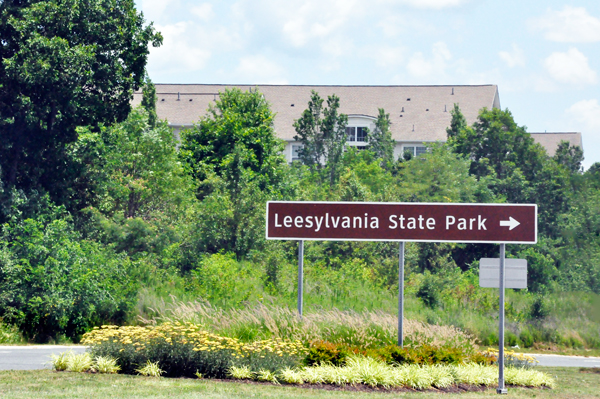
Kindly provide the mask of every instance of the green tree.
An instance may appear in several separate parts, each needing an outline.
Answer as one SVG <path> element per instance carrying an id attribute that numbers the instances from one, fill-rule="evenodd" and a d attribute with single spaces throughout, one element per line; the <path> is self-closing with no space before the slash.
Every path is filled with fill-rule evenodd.
<path id="1" fill-rule="evenodd" d="M 147 110 L 148 114 L 148 123 L 151 128 L 153 128 L 156 126 L 158 118 L 156 111 L 156 101 L 157 103 L 156 87 L 147 75 L 143 86 L 141 106 Z"/>
<path id="2" fill-rule="evenodd" d="M 133 91 L 141 85 L 144 77 L 149 43 L 159 46 L 162 38 L 151 25 L 145 26 L 142 14 L 136 11 L 133 0 L 7 0 L 0 3 L 0 132 L 0 154 L 1 178 L 7 186 L 27 189 L 42 188 L 50 192 L 54 198 L 62 202 L 68 200 L 61 195 L 69 181 L 65 177 L 65 145 L 77 139 L 76 126 L 97 126 L 102 123 L 124 120 L 128 115 Z"/>
<path id="3" fill-rule="evenodd" d="M 544 161 L 547 156 L 542 146 L 535 143 L 524 127 L 517 125 L 510 111 L 497 109 L 482 109 L 476 122 L 470 127 L 465 126 L 459 109 L 456 105 L 453 111 L 454 126 L 451 125 L 448 142 L 455 152 L 465 155 L 471 162 L 470 173 L 478 177 L 489 175 L 493 171 L 497 177 L 502 179 L 508 176 L 516 167 L 520 169 L 528 181 L 533 181 L 538 171 L 542 169 Z"/>
<path id="4" fill-rule="evenodd" d="M 467 128 L 467 123 L 465 118 L 460 109 L 459 104 L 455 103 L 454 104 L 453 108 L 450 112 L 451 116 L 451 121 L 450 126 L 446 129 L 447 135 L 449 139 L 454 138 L 462 131 Z"/>
<path id="5" fill-rule="evenodd" d="M 327 103 L 327 109 L 323 107 L 323 101 L 317 92 L 313 91 L 307 109 L 303 111 L 301 118 L 295 121 L 294 125 L 297 135 L 293 138 L 302 144 L 302 148 L 299 152 L 299 156 L 302 162 L 313 170 L 326 170 L 330 185 L 334 185 L 339 177 L 342 158 L 346 141 L 346 128 L 348 121 L 347 115 L 339 113 L 340 99 L 335 95 L 328 96 Z"/>
<path id="6" fill-rule="evenodd" d="M 432 146 L 428 152 L 418 157 L 402 163 L 402 167 L 398 176 L 397 191 L 398 199 L 402 201 L 417 202 L 496 202 L 496 197 L 488 187 L 489 179 L 484 177 L 479 179 L 469 174 L 470 161 L 456 154 L 446 145 L 437 144 Z"/>
<path id="7" fill-rule="evenodd" d="M 253 249 L 260 249 L 264 243 L 264 212 L 266 199 L 281 198 L 286 186 L 286 163 L 282 154 L 283 142 L 276 137 L 273 127 L 273 114 L 268 103 L 259 91 L 243 92 L 237 88 L 220 93 L 220 98 L 209 109 L 208 115 L 200 120 L 192 129 L 183 132 L 179 156 L 188 165 L 190 172 L 197 180 L 200 188 L 198 197 L 202 200 L 195 215 L 196 222 L 193 228 L 193 256 L 198 253 L 224 250 L 233 252 L 238 256 L 243 256 Z"/>
<path id="8" fill-rule="evenodd" d="M 368 148 L 376 154 L 376 157 L 382 159 L 384 166 L 391 166 L 394 161 L 394 152 L 395 142 L 392 137 L 390 129 L 391 123 L 389 113 L 385 113 L 385 109 L 379 108 L 378 115 L 375 125 L 375 129 L 367 135 L 369 146 Z"/>
<path id="9" fill-rule="evenodd" d="M 166 123 L 159 123 L 153 129 L 148 125 L 149 113 L 140 107 L 133 110 L 125 122 L 103 129 L 102 134 L 105 144 L 104 169 L 107 174 L 106 188 L 108 195 L 104 204 L 100 205 L 104 213 L 111 215 L 118 212 L 126 218 L 134 218 L 140 216 L 145 219 L 154 218 L 156 212 L 168 213 L 190 199 L 186 193 L 192 190 L 192 184 L 178 158 L 175 137 Z"/>
<path id="10" fill-rule="evenodd" d="M 569 200 L 572 189 L 568 169 L 577 166 L 577 157 L 575 149 L 572 157 L 567 154 L 570 150 L 562 148 L 558 158 L 569 165 L 562 166 L 548 156 L 540 144 L 535 143 L 524 127 L 518 126 L 509 110 L 491 109 L 483 109 L 472 127 L 465 126 L 460 115 L 460 111 L 456 105 L 453 114 L 454 127 L 448 130 L 448 143 L 454 151 L 471 160 L 470 173 L 478 178 L 487 177 L 490 187 L 495 194 L 504 196 L 509 203 L 537 203 L 539 207 L 539 227 L 541 232 L 555 238 L 559 235 L 558 217 L 569 209 Z"/>
<path id="11" fill-rule="evenodd" d="M 238 89 L 229 89 L 219 95 L 219 99 L 208 109 L 208 115 L 204 117 L 192 128 L 183 132 L 180 150 L 180 157 L 188 166 L 193 176 L 200 182 L 204 181 L 213 173 L 233 184 L 240 179 L 238 172 L 247 169 L 252 172 L 252 179 L 257 181 L 261 190 L 269 190 L 281 184 L 282 174 L 281 169 L 285 162 L 283 155 L 283 142 L 276 137 L 273 126 L 274 115 L 263 95 L 257 91 L 243 92 Z"/>
<path id="12" fill-rule="evenodd" d="M 91 210 L 96 230 L 92 236 L 114 246 L 117 251 L 125 251 L 131 255 L 138 253 L 158 253 L 170 245 L 181 240 L 187 230 L 187 217 L 197 202 L 193 180 L 180 162 L 173 133 L 166 123 L 158 122 L 153 129 L 149 124 L 149 114 L 142 106 L 133 110 L 125 121 L 102 129 L 97 133 L 81 128 L 79 138 L 73 148 L 74 157 L 83 165 L 83 176 L 89 176 L 92 184 L 88 187 L 93 193 L 94 199 Z M 98 155 L 91 162 L 85 163 L 90 153 Z"/>
<path id="13" fill-rule="evenodd" d="M 577 174 L 582 172 L 582 162 L 584 158 L 582 149 L 578 146 L 573 146 L 567 141 L 563 140 L 560 143 L 553 158 L 555 162 L 563 166 L 573 174 Z"/>

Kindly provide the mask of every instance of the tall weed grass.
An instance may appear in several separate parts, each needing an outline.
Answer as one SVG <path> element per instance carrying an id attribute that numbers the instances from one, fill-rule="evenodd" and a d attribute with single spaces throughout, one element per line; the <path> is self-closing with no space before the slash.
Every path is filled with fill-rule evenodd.
<path id="1" fill-rule="evenodd" d="M 300 318 L 296 310 L 291 308 L 257 303 L 240 308 L 232 308 L 226 309 L 213 306 L 205 301 L 184 302 L 173 300 L 162 304 L 161 316 L 151 319 L 140 319 L 142 323 L 157 324 L 168 322 L 193 323 L 202 325 L 205 329 L 223 335 L 246 341 L 272 338 L 298 340 L 302 342 L 324 341 L 365 348 L 375 348 L 395 344 L 397 340 L 397 315 L 381 311 L 344 311 L 337 309 L 311 311 Z M 471 335 L 453 326 L 433 325 L 413 320 L 404 320 L 405 343 L 409 345 L 428 344 L 434 346 L 444 346 L 473 348 L 475 341 Z"/>

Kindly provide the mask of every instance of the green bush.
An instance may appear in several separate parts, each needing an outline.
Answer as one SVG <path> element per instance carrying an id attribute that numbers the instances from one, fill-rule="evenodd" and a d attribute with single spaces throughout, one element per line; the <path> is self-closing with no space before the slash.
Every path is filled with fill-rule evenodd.
<path id="1" fill-rule="evenodd" d="M 433 309 L 439 306 L 440 301 L 439 294 L 439 287 L 435 283 L 432 276 L 427 272 L 425 278 L 421 286 L 417 292 L 417 297 L 421 299 L 426 306 Z"/>
<path id="2" fill-rule="evenodd" d="M 343 366 L 349 353 L 342 345 L 338 345 L 328 342 L 322 341 L 318 341 L 311 344 L 309 351 L 304 360 L 304 365 L 310 366 L 324 364 L 331 364 L 335 366 Z"/>
<path id="3" fill-rule="evenodd" d="M 507 331 L 505 335 L 505 345 L 511 346 L 513 347 L 522 344 L 522 343 L 517 336 L 513 333 L 509 331 Z"/>
<path id="4" fill-rule="evenodd" d="M 304 364 L 310 366 L 322 364 L 331 364 L 336 366 L 344 365 L 349 354 L 353 354 L 365 356 L 383 361 L 391 365 L 415 364 L 420 365 L 451 364 L 477 363 L 482 364 L 490 364 L 489 359 L 477 351 L 454 347 L 446 346 L 437 346 L 425 344 L 414 347 L 407 347 L 401 348 L 395 345 L 390 345 L 379 348 L 370 348 L 354 347 L 343 344 L 336 344 L 328 342 L 316 342 L 311 345 L 309 352 L 305 359 Z"/>
<path id="5" fill-rule="evenodd" d="M 540 320 L 546 318 L 550 313 L 550 309 L 542 296 L 537 296 L 534 300 L 531 305 L 530 312 L 530 318 L 533 320 Z"/>
<path id="6" fill-rule="evenodd" d="M 493 332 L 488 335 L 481 340 L 482 345 L 487 346 L 491 346 L 498 345 L 499 342 L 499 338 L 497 333 Z"/>
<path id="7" fill-rule="evenodd" d="M 462 349 L 450 347 L 437 347 L 425 344 L 414 348 L 411 347 L 401 348 L 393 346 L 385 348 L 384 351 L 388 353 L 389 358 L 388 363 L 409 364 L 454 364 L 465 363 L 469 356 Z"/>
<path id="8" fill-rule="evenodd" d="M 0 344 L 13 344 L 22 342 L 22 337 L 17 327 L 13 325 L 8 325 L 3 323 L 1 318 L 0 321 Z"/>
<path id="9" fill-rule="evenodd" d="M 130 275 L 134 265 L 124 256 L 118 255 L 95 242 L 81 239 L 68 219 L 61 218 L 48 221 L 41 219 L 27 219 L 15 225 L 4 225 L 0 237 L 0 316 L 5 322 L 16 325 L 27 339 L 43 342 L 63 336 L 76 340 L 95 325 L 108 321 L 123 322 L 135 299 L 137 292 L 137 281 Z"/>
<path id="10" fill-rule="evenodd" d="M 529 348 L 533 346 L 534 340 L 534 338 L 530 331 L 525 329 L 526 330 L 522 330 L 519 336 L 520 339 L 522 343 L 525 348 Z"/>

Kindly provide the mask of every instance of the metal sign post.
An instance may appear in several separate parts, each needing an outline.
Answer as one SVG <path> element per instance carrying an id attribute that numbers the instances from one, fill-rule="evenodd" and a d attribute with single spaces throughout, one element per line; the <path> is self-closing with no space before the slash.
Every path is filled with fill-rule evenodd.
<path id="1" fill-rule="evenodd" d="M 505 319 L 504 321 L 505 313 L 505 243 L 500 244 L 500 256 L 499 279 L 499 352 L 498 359 L 499 373 L 497 393 L 500 394 L 507 394 L 507 389 L 505 388 L 504 367 L 504 335 Z"/>
<path id="2" fill-rule="evenodd" d="M 304 245 L 304 241 L 300 239 L 298 246 L 298 311 L 300 318 L 302 318 L 303 312 L 303 263 Z"/>
<path id="3" fill-rule="evenodd" d="M 403 304 L 404 300 L 404 266 L 405 258 L 404 260 L 405 248 L 405 243 L 400 241 L 399 246 L 399 304 L 398 327 L 398 346 L 403 347 L 403 320 L 404 308 Z"/>

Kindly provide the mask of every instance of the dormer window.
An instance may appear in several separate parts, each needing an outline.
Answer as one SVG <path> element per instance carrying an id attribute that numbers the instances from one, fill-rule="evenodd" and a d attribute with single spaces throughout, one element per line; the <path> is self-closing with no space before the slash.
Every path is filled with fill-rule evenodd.
<path id="1" fill-rule="evenodd" d="M 346 127 L 346 131 L 347 139 L 348 142 L 366 142 L 367 140 L 367 136 L 368 128 L 363 126 L 348 126 L 350 127 Z"/>

